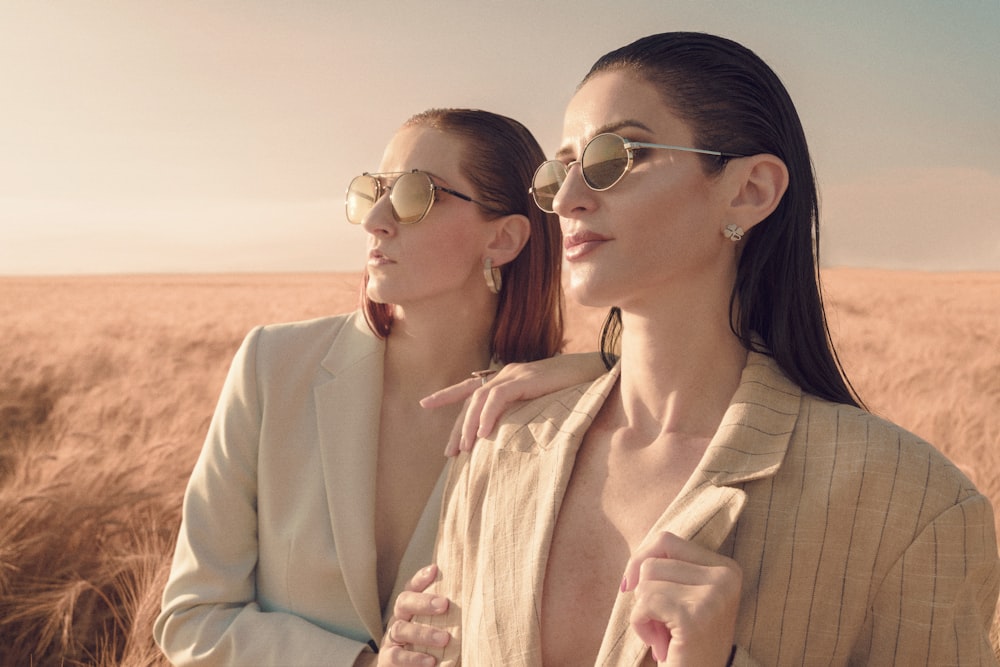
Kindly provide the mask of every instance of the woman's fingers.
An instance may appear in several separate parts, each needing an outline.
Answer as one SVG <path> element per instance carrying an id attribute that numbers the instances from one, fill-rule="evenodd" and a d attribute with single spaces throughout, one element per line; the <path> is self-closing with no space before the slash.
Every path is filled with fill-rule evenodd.
<path id="1" fill-rule="evenodd" d="M 516 402 L 537 397 L 546 393 L 546 388 L 540 384 L 537 371 L 533 372 L 527 365 L 517 364 L 510 364 L 492 381 L 483 387 L 481 400 L 477 400 L 478 414 L 475 419 L 466 419 L 465 437 L 471 451 L 471 445 L 477 438 L 489 435 L 505 412 Z M 479 395 L 473 398 L 480 399 Z"/>
<path id="2" fill-rule="evenodd" d="M 482 420 L 484 406 L 497 391 L 501 381 L 499 374 L 494 376 L 496 379 L 480 387 L 471 395 L 466 405 L 463 416 L 459 421 L 463 422 L 460 441 L 460 451 L 471 451 L 477 439 L 483 431 Z M 490 432 L 486 431 L 485 435 Z"/>
<path id="3" fill-rule="evenodd" d="M 457 455 L 462 449 L 462 441 L 467 431 L 474 434 L 478 427 L 480 407 L 480 402 L 475 400 L 476 392 L 483 388 L 483 381 L 479 377 L 474 377 L 431 394 L 420 401 L 420 405 L 427 409 L 431 409 L 463 401 L 465 404 L 451 431 L 445 450 L 445 456 L 452 457 Z"/>
<path id="4" fill-rule="evenodd" d="M 408 666 L 415 667 L 432 667 L 437 664 L 437 659 L 428 654 L 416 651 L 412 651 L 401 645 L 389 644 L 384 644 L 378 655 L 377 667 L 394 667 L 392 666 L 404 667 Z"/>
<path id="5" fill-rule="evenodd" d="M 461 451 L 471 451 L 477 439 L 489 435 L 505 412 L 516 402 L 535 398 L 565 386 L 565 381 L 558 375 L 551 374 L 553 359 L 549 359 L 528 363 L 512 363 L 507 365 L 484 384 L 473 392 L 468 401 L 464 415 L 460 447 Z"/>
<path id="6" fill-rule="evenodd" d="M 409 621 L 416 615 L 426 615 L 431 616 L 443 614 L 448 608 L 449 602 L 446 597 L 424 592 L 429 585 L 435 581 L 438 571 L 437 566 L 432 564 L 421 569 L 413 576 L 396 599 L 393 609 L 393 619 Z"/>
<path id="7" fill-rule="evenodd" d="M 434 616 L 443 614 L 447 611 L 449 604 L 448 598 L 441 596 L 422 592 L 404 591 L 397 597 L 393 610 L 393 618 L 406 621 L 410 620 L 415 616 Z"/>
<path id="8" fill-rule="evenodd" d="M 493 380 L 483 384 L 480 379 L 474 378 L 431 395 L 421 400 L 422 407 L 429 408 L 449 404 L 441 401 L 455 402 L 465 399 L 465 404 L 452 430 L 445 451 L 445 456 L 455 456 L 461 451 L 471 451 L 478 436 L 488 434 L 511 401 L 505 397 L 505 391 L 498 392 L 498 380 Z M 484 431 L 483 416 L 489 417 L 489 428 Z M 500 378 L 500 373 L 492 377 Z M 490 411 L 485 411 L 488 404 Z"/>
<path id="9" fill-rule="evenodd" d="M 443 648 L 450 642 L 451 636 L 447 631 L 427 625 L 397 619 L 391 621 L 378 656 L 378 665 L 419 665 L 425 667 L 431 667 L 437 663 L 437 659 L 419 649 L 424 648 Z"/>
<path id="10" fill-rule="evenodd" d="M 477 378 L 471 378 L 437 391 L 420 400 L 420 405 L 425 408 L 430 409 L 461 402 L 465 400 L 478 388 L 482 385 L 482 381 Z"/>
<path id="11" fill-rule="evenodd" d="M 398 620 L 389 627 L 387 638 L 392 645 L 401 645 L 411 647 L 431 647 L 440 648 L 446 646 L 451 638 L 450 634 L 442 629 L 422 624 Z"/>
<path id="12" fill-rule="evenodd" d="M 622 583 L 622 591 L 634 590 L 635 598 L 630 621 L 637 634 L 652 648 L 654 658 L 669 665 L 682 664 L 724 664 L 732 643 L 742 584 L 741 570 L 735 561 L 664 531 L 641 545 L 629 560 Z"/>
<path id="13" fill-rule="evenodd" d="M 472 395 L 463 433 L 463 445 L 470 451 L 476 439 L 489 435 L 503 416 L 516 402 L 534 399 L 556 391 L 595 379 L 606 370 L 598 353 L 575 353 L 560 355 L 528 363 L 512 363 L 507 365 L 492 379 Z"/>
<path id="14" fill-rule="evenodd" d="M 435 581 L 438 571 L 436 564 L 430 564 L 417 571 L 411 578 L 404 587 L 404 590 L 421 592 L 425 590 L 429 585 Z"/>
<path id="15" fill-rule="evenodd" d="M 428 586 L 436 580 L 438 572 L 437 566 L 432 564 L 423 568 L 413 575 L 394 603 L 393 616 L 388 625 L 388 629 L 378 659 L 378 665 L 416 665 L 427 667 L 437 664 L 436 658 L 413 647 L 431 647 L 438 648 L 446 646 L 452 638 L 447 631 L 427 625 L 412 622 L 413 616 L 436 616 L 446 612 L 450 601 L 445 597 L 425 592 Z"/>
<path id="16" fill-rule="evenodd" d="M 622 591 L 631 590 L 635 586 L 639 579 L 641 567 L 649 559 L 664 558 L 698 565 L 713 566 L 719 566 L 734 563 L 730 559 L 666 531 L 662 531 L 643 542 L 631 556 L 626 566 L 622 587 Z"/>
<path id="17" fill-rule="evenodd" d="M 596 378 L 605 370 L 599 353 L 576 353 L 560 355 L 532 362 L 508 364 L 494 374 L 483 374 L 435 392 L 420 401 L 421 407 L 432 408 L 467 401 L 456 426 L 453 430 L 445 450 L 446 456 L 454 456 L 460 451 L 471 451 L 477 439 L 489 435 L 503 415 L 515 402 L 531 399 Z"/>
<path id="18" fill-rule="evenodd" d="M 464 421 L 468 412 L 468 400 L 465 404 L 453 425 L 443 454 L 447 457 L 455 457 L 460 451 L 460 446 Z"/>

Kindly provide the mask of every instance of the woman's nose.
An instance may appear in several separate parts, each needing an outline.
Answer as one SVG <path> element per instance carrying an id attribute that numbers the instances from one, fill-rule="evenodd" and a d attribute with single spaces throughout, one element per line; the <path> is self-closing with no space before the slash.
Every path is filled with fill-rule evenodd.
<path id="1" fill-rule="evenodd" d="M 573 212 L 589 208 L 593 206 L 595 191 L 588 187 L 583 178 L 581 164 L 577 161 L 568 164 L 566 177 L 553 199 L 552 207 L 557 214 L 563 217 L 570 217 Z"/>
<path id="2" fill-rule="evenodd" d="M 369 234 L 378 235 L 386 235 L 394 233 L 398 224 L 392 214 L 391 202 L 388 193 L 383 193 L 375 202 L 362 221 L 362 226 Z"/>

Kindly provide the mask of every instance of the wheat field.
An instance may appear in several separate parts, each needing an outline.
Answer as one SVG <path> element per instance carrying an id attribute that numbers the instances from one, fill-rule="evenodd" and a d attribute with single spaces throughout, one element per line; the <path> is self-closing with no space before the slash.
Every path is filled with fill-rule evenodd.
<path id="1" fill-rule="evenodd" d="M 356 308 L 359 274 L 336 274 L 0 278 L 0 534 L 0 665 L 163 665 L 150 635 L 177 528 L 184 485 L 196 458 L 230 360 L 244 334 L 255 324 L 309 318 Z M 943 274 L 832 269 L 823 274 L 831 328 L 847 373 L 868 407 L 934 443 L 967 473 L 998 507 L 1000 491 L 1000 274 Z M 567 350 L 594 350 L 602 312 L 569 306 Z"/>

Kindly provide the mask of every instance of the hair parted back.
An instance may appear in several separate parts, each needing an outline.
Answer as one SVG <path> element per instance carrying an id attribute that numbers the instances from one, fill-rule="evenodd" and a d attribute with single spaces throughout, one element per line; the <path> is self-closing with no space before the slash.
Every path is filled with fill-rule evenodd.
<path id="1" fill-rule="evenodd" d="M 789 173 L 789 187 L 773 213 L 746 233 L 731 301 L 731 328 L 747 349 L 755 349 L 754 335 L 760 335 L 768 351 L 787 375 L 809 393 L 838 402 L 861 405 L 841 367 L 830 338 L 821 295 L 819 269 L 819 207 L 813 169 L 804 132 L 790 96 L 773 70 L 749 49 L 729 39 L 703 33 L 673 32 L 647 36 L 603 56 L 594 64 L 579 86 L 601 72 L 618 71 L 629 73 L 658 87 L 665 105 L 691 127 L 696 145 L 741 155 L 772 154 L 784 161 Z M 601 345 L 606 364 L 613 356 L 621 330 L 620 310 L 612 309 L 602 332 Z M 702 164 L 708 173 L 722 171 L 728 158 L 701 156 Z"/>
<path id="2" fill-rule="evenodd" d="M 473 109 L 431 109 L 412 116 L 402 127 L 428 127 L 459 137 L 464 143 L 461 171 L 476 190 L 469 195 L 495 209 L 506 213 L 493 216 L 522 214 L 530 221 L 530 236 L 524 248 L 514 260 L 500 267 L 503 284 L 492 329 L 490 350 L 493 358 L 504 363 L 532 361 L 552 356 L 563 346 L 563 312 L 561 282 L 561 234 L 556 216 L 542 212 L 533 202 L 529 190 L 535 168 L 547 158 L 530 130 L 517 121 L 495 113 Z M 389 336 L 393 321 L 393 305 L 371 301 L 366 294 L 368 275 L 366 270 L 362 287 L 362 307 L 370 327 L 379 337 Z"/>

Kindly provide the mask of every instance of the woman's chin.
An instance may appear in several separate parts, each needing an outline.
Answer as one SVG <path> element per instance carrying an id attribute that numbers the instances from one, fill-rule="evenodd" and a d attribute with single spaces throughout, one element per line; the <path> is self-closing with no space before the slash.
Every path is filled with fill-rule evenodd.
<path id="1" fill-rule="evenodd" d="M 604 289 L 594 280 L 594 276 L 581 276 L 571 275 L 566 287 L 566 296 L 573 301 L 581 306 L 598 308 L 609 307 L 616 304 L 612 290 Z"/>
<path id="2" fill-rule="evenodd" d="M 378 282 L 370 280 L 369 281 L 366 287 L 366 295 L 369 300 L 376 303 L 392 303 L 388 296 L 384 287 L 379 285 Z"/>

